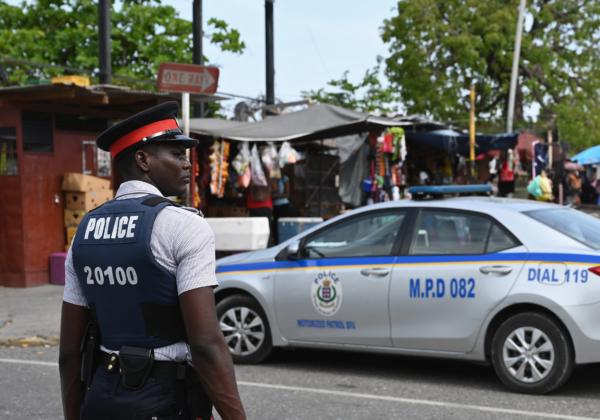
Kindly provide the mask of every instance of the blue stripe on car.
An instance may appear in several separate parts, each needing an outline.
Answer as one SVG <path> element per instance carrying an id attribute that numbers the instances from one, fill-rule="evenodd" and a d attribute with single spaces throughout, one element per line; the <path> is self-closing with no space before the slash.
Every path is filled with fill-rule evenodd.
<path id="1" fill-rule="evenodd" d="M 287 269 L 305 269 L 336 266 L 351 267 L 357 267 L 375 265 L 401 265 L 408 264 L 457 263 L 497 262 L 516 261 L 524 262 L 529 261 L 595 264 L 600 264 L 600 256 L 590 255 L 558 253 L 498 253 L 494 254 L 475 255 L 421 256 L 370 257 L 333 258 L 287 261 L 274 261 L 238 264 L 217 266 L 217 273 L 241 272 L 250 271 L 261 271 Z"/>

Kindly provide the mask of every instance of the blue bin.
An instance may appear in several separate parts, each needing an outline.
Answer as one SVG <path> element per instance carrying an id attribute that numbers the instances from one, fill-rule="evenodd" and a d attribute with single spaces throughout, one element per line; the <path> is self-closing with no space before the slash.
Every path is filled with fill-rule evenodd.
<path id="1" fill-rule="evenodd" d="M 279 218 L 277 225 L 277 238 L 279 244 L 298 234 L 322 222 L 324 220 L 319 217 L 288 217 L 284 218 Z"/>

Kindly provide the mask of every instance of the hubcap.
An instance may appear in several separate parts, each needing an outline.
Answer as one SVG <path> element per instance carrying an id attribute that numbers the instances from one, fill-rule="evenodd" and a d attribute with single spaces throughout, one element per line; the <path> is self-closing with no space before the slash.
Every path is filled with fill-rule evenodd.
<path id="1" fill-rule="evenodd" d="M 259 349 L 265 339 L 265 326 L 259 315 L 254 311 L 246 307 L 233 307 L 226 311 L 219 319 L 220 326 L 228 346 L 232 354 L 239 356 L 247 356 L 252 354 Z"/>
<path id="2" fill-rule="evenodd" d="M 503 360 L 505 368 L 509 371 L 512 376 L 518 380 L 525 383 L 534 383 L 543 379 L 550 373 L 555 362 L 555 352 L 553 344 L 544 332 L 534 327 L 522 327 L 514 330 L 506 339 L 503 348 Z"/>

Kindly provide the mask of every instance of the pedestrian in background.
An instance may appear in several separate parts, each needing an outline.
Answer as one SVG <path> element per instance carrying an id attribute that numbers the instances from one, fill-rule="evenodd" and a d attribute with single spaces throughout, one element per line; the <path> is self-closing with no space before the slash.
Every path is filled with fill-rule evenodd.
<path id="1" fill-rule="evenodd" d="M 251 185 L 246 192 L 246 206 L 249 212 L 250 217 L 264 217 L 268 219 L 269 229 L 269 233 L 268 246 L 271 246 L 275 244 L 274 226 L 273 203 L 271 189 L 270 185 L 264 186 Z"/>
<path id="2" fill-rule="evenodd" d="M 499 177 L 498 189 L 500 197 L 512 197 L 514 192 L 515 182 L 514 173 L 512 169 L 509 164 L 508 160 L 505 160 L 502 165 L 500 172 Z"/>
<path id="3" fill-rule="evenodd" d="M 566 183 L 566 197 L 565 204 L 570 205 L 577 205 L 581 204 L 582 181 L 577 170 L 571 170 L 567 172 Z"/>
<path id="4" fill-rule="evenodd" d="M 596 199 L 591 203 L 593 204 L 600 205 L 600 180 L 595 172 L 594 171 L 592 182 L 591 180 L 590 184 L 594 191 L 594 193 L 592 197 Z"/>
<path id="5" fill-rule="evenodd" d="M 553 191 L 553 186 L 551 178 L 547 174 L 546 170 L 542 170 L 539 176 L 539 184 L 542 194 L 538 198 L 538 200 L 551 202 L 554 198 Z"/>
<path id="6" fill-rule="evenodd" d="M 595 189 L 596 181 L 595 172 L 591 173 L 590 171 L 583 171 L 581 174 L 582 181 L 582 185 L 581 200 L 582 204 L 596 204 L 597 200 L 597 194 Z"/>
<path id="7" fill-rule="evenodd" d="M 542 170 L 539 175 L 533 178 L 529 183 L 527 187 L 527 190 L 530 196 L 530 198 L 541 201 L 553 201 L 552 186 L 552 181 L 547 176 L 545 170 Z"/>
<path id="8" fill-rule="evenodd" d="M 185 151 L 197 142 L 181 133 L 175 118 L 178 110 L 177 102 L 168 102 L 135 115 L 108 129 L 97 138 L 97 147 L 111 152 L 122 181 L 114 199 L 91 211 L 82 220 L 67 257 L 61 326 L 59 364 L 64 413 L 67 420 L 190 419 L 210 419 L 212 415 L 211 401 L 223 419 L 244 419 L 245 415 L 237 390 L 231 356 L 217 321 L 213 289 L 216 285 L 214 237 L 208 225 L 196 210 L 178 207 L 164 196 L 184 195 L 191 176 L 191 166 Z"/>
<path id="9" fill-rule="evenodd" d="M 489 175 L 488 180 L 489 183 L 493 183 L 495 180 L 497 176 L 498 172 L 498 160 L 497 156 L 494 155 L 489 161 L 488 166 Z"/>

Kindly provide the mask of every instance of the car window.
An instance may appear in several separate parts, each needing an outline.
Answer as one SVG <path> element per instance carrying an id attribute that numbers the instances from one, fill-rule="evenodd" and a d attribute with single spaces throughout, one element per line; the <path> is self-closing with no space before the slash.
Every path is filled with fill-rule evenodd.
<path id="1" fill-rule="evenodd" d="M 555 230 L 556 230 L 584 244 L 593 249 L 600 250 L 600 220 L 584 213 L 576 210 L 565 208 L 553 208 L 525 212 L 525 214 Z"/>
<path id="2" fill-rule="evenodd" d="M 519 245 L 514 238 L 498 226 L 494 224 L 492 228 L 488 242 L 487 251 L 488 253 L 497 252 L 515 247 Z"/>
<path id="3" fill-rule="evenodd" d="M 488 236 L 492 223 L 489 218 L 475 214 L 436 209 L 423 209 L 419 215 L 409 251 L 410 255 L 425 255 L 478 254 L 484 253 Z"/>
<path id="4" fill-rule="evenodd" d="M 305 254 L 309 258 L 383 256 L 391 255 L 393 247 L 406 214 L 406 210 L 396 210 L 392 212 L 378 212 L 355 217 L 327 228 L 310 237 L 304 247 Z"/>

